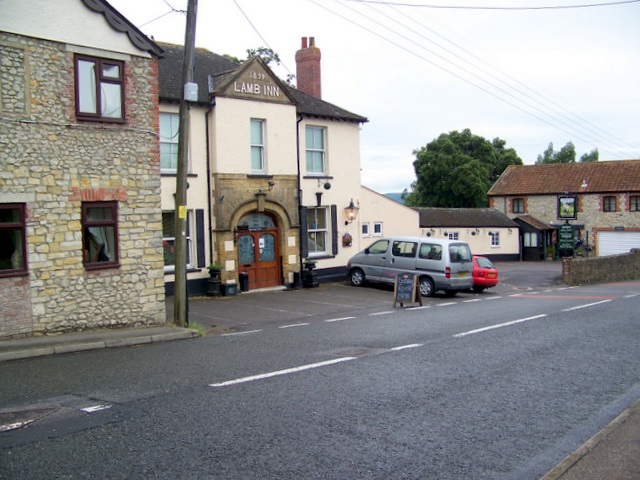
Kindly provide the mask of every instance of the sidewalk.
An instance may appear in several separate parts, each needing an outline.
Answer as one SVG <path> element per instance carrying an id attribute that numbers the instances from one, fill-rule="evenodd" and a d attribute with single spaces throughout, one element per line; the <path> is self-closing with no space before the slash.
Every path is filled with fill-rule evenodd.
<path id="1" fill-rule="evenodd" d="M 198 332 L 194 329 L 167 327 L 156 327 L 92 331 L 84 333 L 72 333 L 53 336 L 33 337 L 3 341 L 0 342 L 0 362 L 44 356 L 107 348 L 130 346 L 149 343 L 170 341 L 198 337 Z"/>

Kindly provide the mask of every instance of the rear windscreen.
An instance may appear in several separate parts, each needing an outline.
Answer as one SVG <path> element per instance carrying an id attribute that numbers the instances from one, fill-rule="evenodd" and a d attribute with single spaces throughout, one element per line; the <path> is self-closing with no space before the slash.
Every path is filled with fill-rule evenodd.
<path id="1" fill-rule="evenodd" d="M 455 263 L 470 262 L 472 257 L 471 256 L 471 252 L 467 244 L 452 244 L 449 246 L 450 258 L 450 262 Z"/>

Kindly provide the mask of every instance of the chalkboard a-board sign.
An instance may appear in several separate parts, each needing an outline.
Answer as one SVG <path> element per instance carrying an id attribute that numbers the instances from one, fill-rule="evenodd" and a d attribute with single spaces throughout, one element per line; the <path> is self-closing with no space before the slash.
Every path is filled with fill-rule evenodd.
<path id="1" fill-rule="evenodd" d="M 394 309 L 398 302 L 402 308 L 405 303 L 414 304 L 417 300 L 421 306 L 422 304 L 422 300 L 419 288 L 418 276 L 414 274 L 406 272 L 396 274 L 394 286 Z"/>

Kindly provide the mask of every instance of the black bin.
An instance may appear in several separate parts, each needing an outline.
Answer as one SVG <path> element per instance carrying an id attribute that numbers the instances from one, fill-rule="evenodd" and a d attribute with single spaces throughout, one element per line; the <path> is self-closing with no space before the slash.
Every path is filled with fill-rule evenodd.
<path id="1" fill-rule="evenodd" d="M 248 273 L 244 272 L 240 272 L 242 273 L 239 273 L 239 278 L 240 288 L 241 292 L 245 292 L 249 291 L 249 278 Z"/>

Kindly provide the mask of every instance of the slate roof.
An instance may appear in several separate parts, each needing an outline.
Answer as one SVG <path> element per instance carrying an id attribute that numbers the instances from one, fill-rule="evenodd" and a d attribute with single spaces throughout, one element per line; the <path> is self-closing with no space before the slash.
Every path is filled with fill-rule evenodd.
<path id="1" fill-rule="evenodd" d="M 518 228 L 517 224 L 499 210 L 492 208 L 437 208 L 417 207 L 413 209 L 419 211 L 420 223 L 420 228 L 438 227 L 463 228 L 487 227 L 506 228 Z"/>
<path id="2" fill-rule="evenodd" d="M 623 161 L 605 161 L 586 163 L 529 165 L 510 165 L 495 183 L 488 192 L 488 196 L 503 195 L 535 195 L 556 194 L 565 192 L 574 193 L 640 192 L 640 160 L 625 160 Z"/>
<path id="3" fill-rule="evenodd" d="M 164 56 L 158 60 L 159 87 L 159 96 L 161 101 L 180 101 L 182 85 L 183 46 L 164 43 L 159 43 L 164 52 Z M 194 80 L 198 85 L 198 102 L 209 105 L 209 90 L 208 79 L 209 75 L 218 77 L 236 70 L 240 64 L 202 48 L 197 48 L 195 53 L 194 72 Z"/>
<path id="4" fill-rule="evenodd" d="M 221 84 L 239 69 L 242 65 L 202 48 L 197 48 L 194 61 L 194 80 L 198 85 L 198 102 L 205 104 L 210 104 L 209 91 L 209 76 L 211 78 L 214 88 Z M 159 59 L 159 95 L 161 101 L 179 101 L 181 93 L 183 52 L 184 47 L 180 45 L 160 43 L 164 53 L 163 57 Z M 296 102 L 297 112 L 304 115 L 355 122 L 368 122 L 367 118 L 353 113 L 290 86 L 284 85 L 289 96 Z"/>

